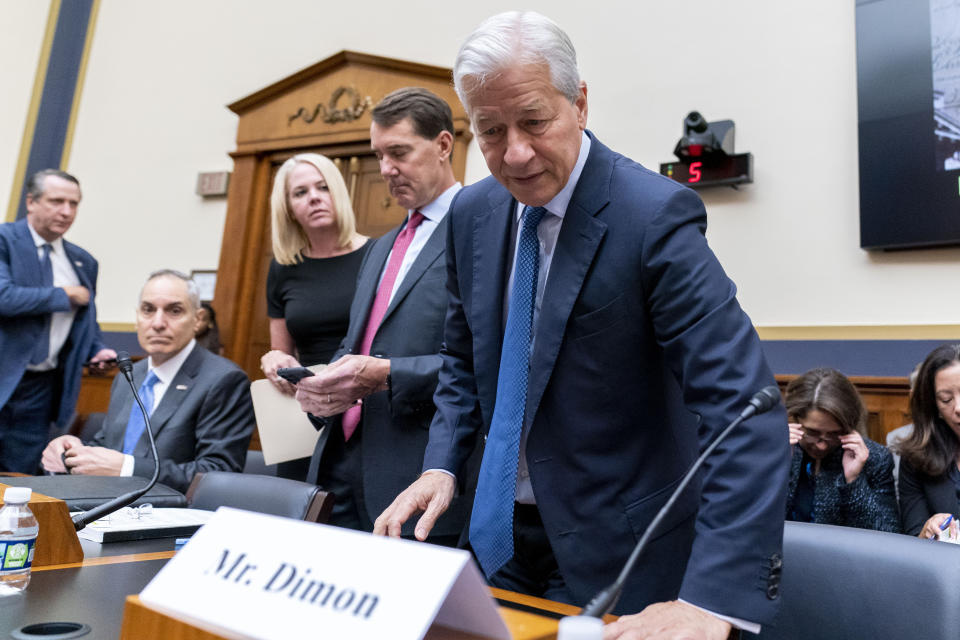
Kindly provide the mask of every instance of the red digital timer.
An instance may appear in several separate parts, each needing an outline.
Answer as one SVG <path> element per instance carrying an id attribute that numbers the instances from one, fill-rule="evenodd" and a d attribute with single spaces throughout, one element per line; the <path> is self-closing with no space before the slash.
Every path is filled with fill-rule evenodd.
<path id="1" fill-rule="evenodd" d="M 709 186 L 732 185 L 752 183 L 752 153 L 729 155 L 716 155 L 692 162 L 676 162 L 664 163 L 660 164 L 660 173 L 692 188 L 701 188 Z"/>

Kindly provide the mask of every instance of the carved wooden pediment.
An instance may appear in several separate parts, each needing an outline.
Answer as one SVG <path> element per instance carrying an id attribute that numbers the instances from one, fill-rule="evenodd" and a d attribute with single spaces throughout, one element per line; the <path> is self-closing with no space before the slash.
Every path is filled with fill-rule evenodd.
<path id="1" fill-rule="evenodd" d="M 452 108 L 457 134 L 468 132 L 468 122 L 465 111 L 453 91 L 450 69 L 347 51 L 342 51 L 229 105 L 230 109 L 239 115 L 236 153 L 328 145 L 369 139 L 370 110 L 390 91 L 402 86 L 422 86 L 444 98 Z"/>

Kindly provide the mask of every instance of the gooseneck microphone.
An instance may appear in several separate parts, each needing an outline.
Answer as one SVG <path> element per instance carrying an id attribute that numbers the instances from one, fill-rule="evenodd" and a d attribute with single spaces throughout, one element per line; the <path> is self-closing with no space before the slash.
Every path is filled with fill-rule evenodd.
<path id="1" fill-rule="evenodd" d="M 155 467 L 152 477 L 146 485 L 140 489 L 127 493 L 87 511 L 76 515 L 72 518 L 76 531 L 82 529 L 91 522 L 116 511 L 132 503 L 151 489 L 157 482 L 159 475 L 159 458 L 153 433 L 149 418 L 149 414 L 144 406 L 133 381 L 132 372 L 133 364 L 128 353 L 120 350 L 117 355 L 118 368 L 123 374 L 131 388 L 134 398 L 142 412 L 145 424 L 145 430 L 147 434 Z"/>
<path id="2" fill-rule="evenodd" d="M 753 416 L 767 412 L 779 404 L 781 400 L 780 392 L 777 386 L 771 385 L 756 393 L 750 400 L 748 405 L 730 425 L 726 427 L 702 453 L 689 469 L 666 503 L 661 508 L 646 530 L 634 549 L 614 583 L 597 594 L 581 611 L 579 615 L 600 618 L 611 611 L 618 601 L 626 581 L 651 537 L 674 503 L 707 458 L 736 426 Z"/>

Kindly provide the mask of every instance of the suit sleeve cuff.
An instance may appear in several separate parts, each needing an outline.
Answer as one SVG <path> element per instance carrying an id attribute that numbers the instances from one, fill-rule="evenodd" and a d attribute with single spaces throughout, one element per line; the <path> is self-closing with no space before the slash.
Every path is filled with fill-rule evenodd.
<path id="1" fill-rule="evenodd" d="M 753 634 L 759 634 L 761 629 L 761 624 L 741 619 L 723 615 L 717 613 L 701 607 L 687 601 L 680 599 L 679 601 L 685 603 L 713 616 L 729 623 L 735 627 Z"/>
<path id="2" fill-rule="evenodd" d="M 133 475 L 135 465 L 135 461 L 133 456 L 129 454 L 124 454 L 124 458 L 119 475 L 122 477 L 129 477 Z"/>
<path id="3" fill-rule="evenodd" d="M 441 468 L 433 468 L 429 469 L 425 469 L 422 473 L 432 472 L 437 472 L 445 474 L 453 478 L 455 482 L 455 488 L 457 483 L 457 476 L 453 473 L 445 469 Z"/>

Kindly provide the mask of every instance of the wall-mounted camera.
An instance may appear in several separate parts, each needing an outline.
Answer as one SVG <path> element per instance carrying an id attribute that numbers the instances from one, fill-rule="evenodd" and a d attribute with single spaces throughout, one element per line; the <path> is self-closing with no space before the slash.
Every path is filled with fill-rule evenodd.
<path id="1" fill-rule="evenodd" d="M 697 111 L 691 111 L 685 118 L 683 124 L 683 135 L 673 151 L 679 162 L 660 163 L 660 173 L 692 188 L 727 185 L 735 187 L 740 184 L 752 183 L 752 153 L 735 154 L 734 149 L 735 123 L 731 120 L 709 122 Z"/>

